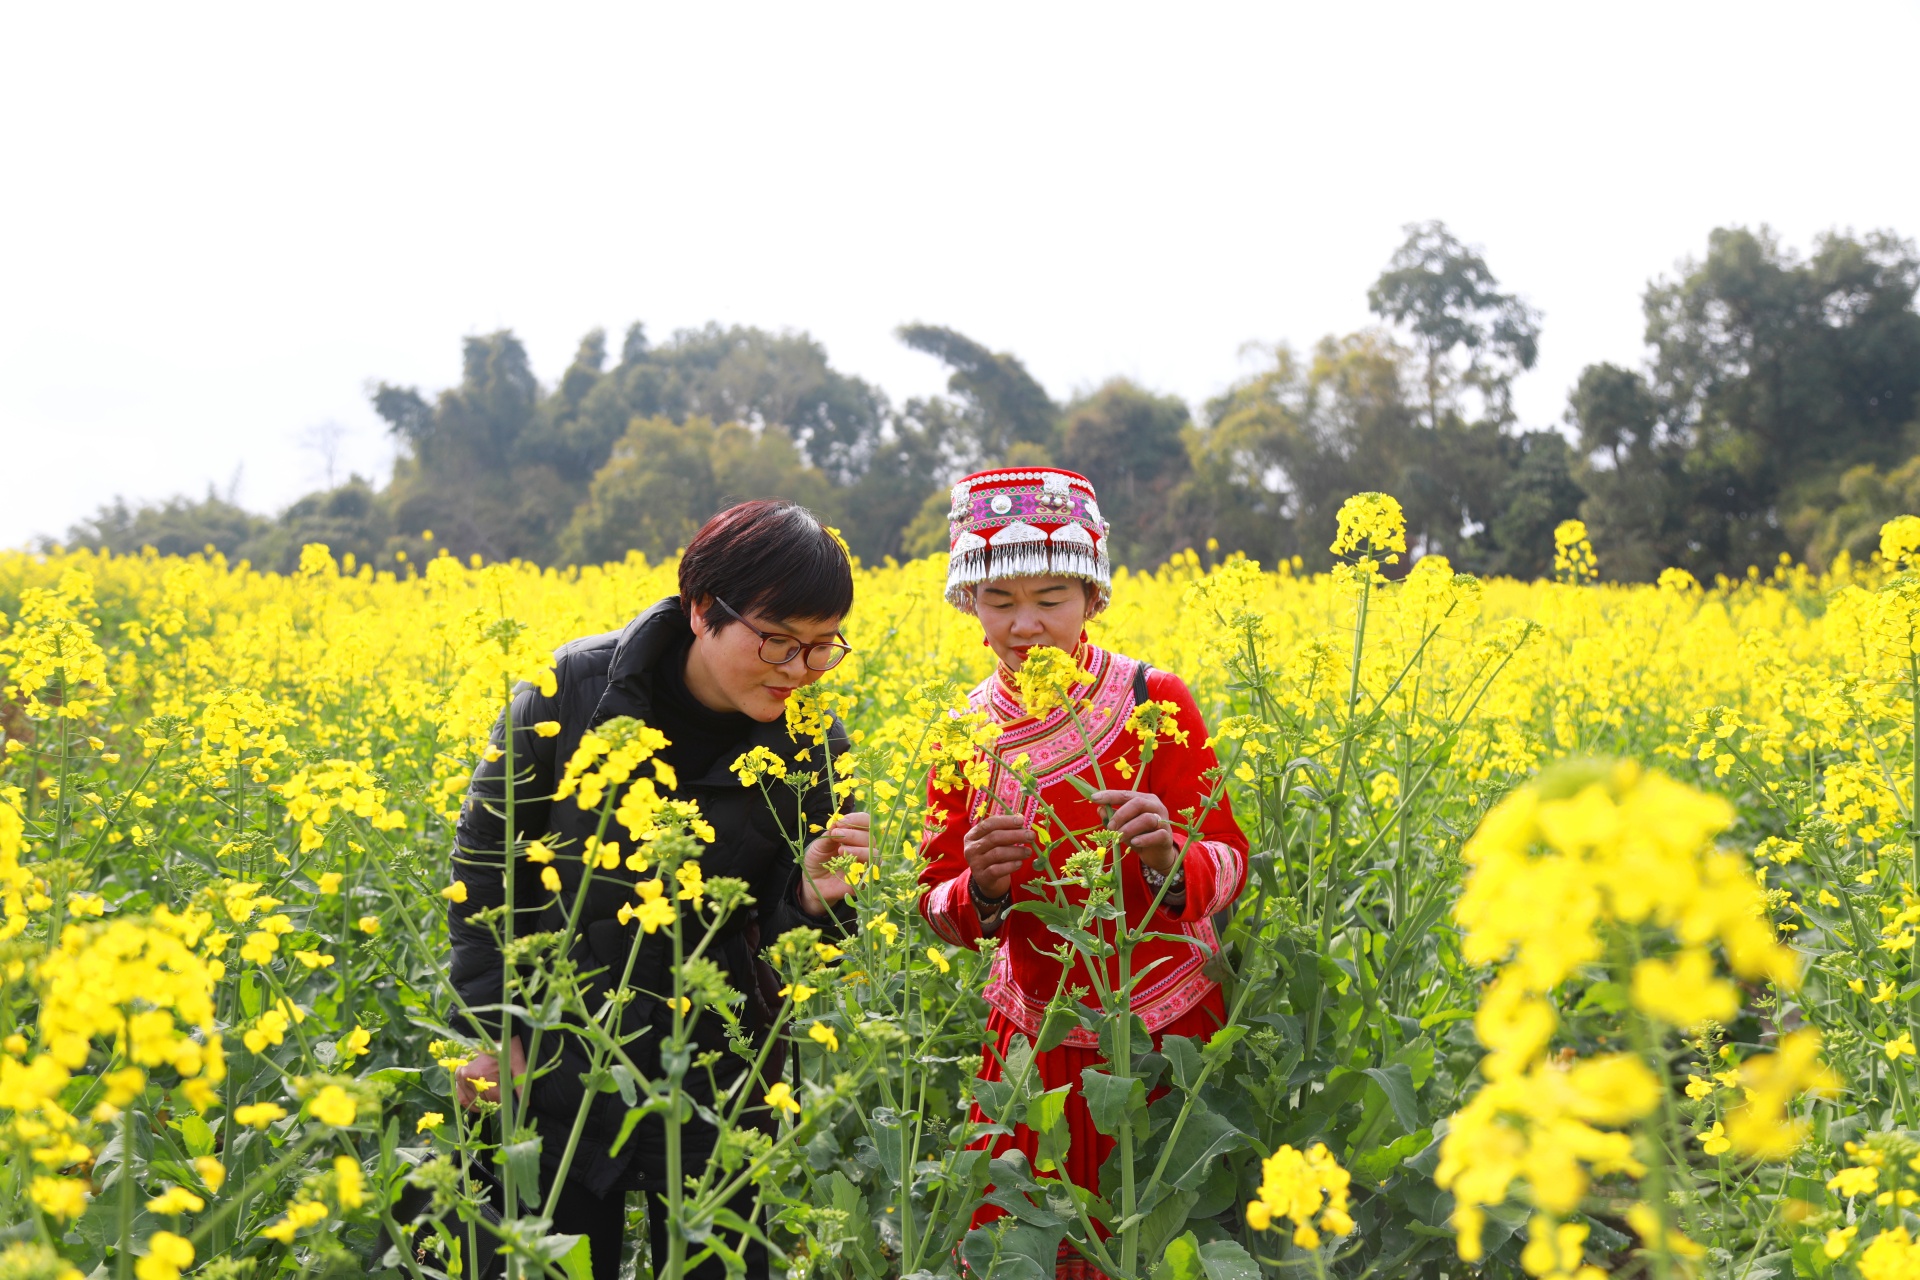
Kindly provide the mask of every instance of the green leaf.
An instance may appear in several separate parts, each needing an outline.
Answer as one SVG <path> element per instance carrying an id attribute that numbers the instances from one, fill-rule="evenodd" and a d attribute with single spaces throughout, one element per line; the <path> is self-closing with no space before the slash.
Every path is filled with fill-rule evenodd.
<path id="1" fill-rule="evenodd" d="M 1070 1130 L 1064 1119 L 1066 1100 L 1072 1085 L 1063 1085 L 1029 1099 L 1026 1108 L 1026 1125 L 1040 1138 L 1036 1168 L 1046 1172 L 1057 1168 L 1064 1162 L 1070 1137 Z"/>
<path id="2" fill-rule="evenodd" d="M 1416 1132 L 1404 1135 L 1388 1144 L 1373 1147 L 1354 1156 L 1349 1162 L 1349 1168 L 1355 1177 L 1365 1182 L 1380 1183 L 1393 1174 L 1406 1159 L 1421 1152 L 1432 1139 L 1431 1131 L 1423 1128 Z"/>
<path id="3" fill-rule="evenodd" d="M 573 1246 L 560 1260 L 560 1265 L 569 1280 L 593 1280 L 593 1273 L 590 1240 L 584 1235 L 577 1238 Z"/>
<path id="4" fill-rule="evenodd" d="M 974 1096 L 984 1114 L 996 1122 L 1004 1122 L 1006 1111 L 1013 1095 L 1013 1082 L 1004 1079 L 997 1081 L 974 1081 L 973 1086 Z"/>
<path id="5" fill-rule="evenodd" d="M 1162 1253 L 1169 1245 L 1168 1236 L 1184 1227 L 1198 1199 L 1198 1193 L 1192 1191 L 1176 1190 L 1159 1201 L 1145 1217 L 1139 1226 L 1142 1256 L 1152 1257 Z M 1185 1238 L 1192 1240 L 1190 1232 Z"/>
<path id="6" fill-rule="evenodd" d="M 181 1137 L 188 1155 L 198 1158 L 211 1154 L 214 1148 L 214 1135 L 210 1127 L 199 1115 L 190 1113 L 172 1121 L 171 1126 Z"/>
<path id="7" fill-rule="evenodd" d="M 375 1081 L 397 1086 L 418 1083 L 423 1073 L 421 1069 L 394 1066 L 380 1069 L 369 1073 L 362 1078 L 369 1081 Z"/>
<path id="8" fill-rule="evenodd" d="M 648 1116 L 666 1111 L 670 1104 L 667 1098 L 652 1100 L 645 1104 L 628 1110 L 610 1150 L 615 1156 L 619 1153 L 639 1122 Z"/>
<path id="9" fill-rule="evenodd" d="M 1199 1079 L 1203 1066 L 1202 1050 L 1190 1039 L 1184 1036 L 1168 1035 L 1163 1038 L 1160 1051 L 1168 1060 L 1173 1082 L 1183 1090 L 1190 1091 Z"/>
<path id="10" fill-rule="evenodd" d="M 1080 1020 L 1078 1013 L 1069 1006 L 1054 1006 L 1047 1011 L 1035 1043 L 1036 1052 L 1045 1053 L 1064 1043 Z"/>
<path id="11" fill-rule="evenodd" d="M 1364 1074 L 1373 1079 L 1384 1091 L 1396 1119 L 1404 1132 L 1412 1133 L 1421 1127 L 1411 1069 L 1406 1063 L 1394 1063 L 1385 1067 L 1369 1067 L 1364 1069 Z"/>
<path id="12" fill-rule="evenodd" d="M 1069 1220 L 1066 1216 L 1034 1203 L 1028 1196 L 1017 1191 L 996 1189 L 984 1197 L 985 1202 L 1005 1210 L 1013 1219 L 1044 1229 L 1064 1229 Z"/>
<path id="13" fill-rule="evenodd" d="M 1119 1137 L 1123 1126 L 1132 1124 L 1138 1134 L 1139 1122 L 1145 1119 L 1146 1090 L 1142 1081 L 1132 1076 L 1114 1075 L 1090 1067 L 1082 1070 L 1083 1092 L 1094 1125 L 1101 1133 L 1111 1137 Z"/>
<path id="14" fill-rule="evenodd" d="M 1152 1273 L 1152 1280 L 1203 1280 L 1200 1252 L 1194 1233 L 1189 1231 L 1172 1240 L 1167 1246 L 1161 1260 Z"/>
<path id="15" fill-rule="evenodd" d="M 512 1172 L 516 1192 L 527 1207 L 536 1209 L 539 1204 L 541 1138 L 536 1133 L 521 1140 L 504 1145 L 497 1159 Z"/>
<path id="16" fill-rule="evenodd" d="M 1197 1189 L 1206 1179 L 1214 1162 L 1227 1153 L 1246 1144 L 1249 1138 L 1223 1116 L 1214 1111 L 1196 1109 L 1188 1118 L 1177 1139 L 1167 1165 L 1167 1180 L 1174 1186 L 1188 1190 Z"/>
<path id="17" fill-rule="evenodd" d="M 1063 1228 L 1045 1228 L 1022 1223 L 1006 1229 L 1001 1245 L 1000 1266 L 995 1272 L 996 1280 L 1003 1275 L 1023 1280 L 1051 1280 L 1055 1276 L 1060 1242 L 1065 1233 Z"/>
<path id="18" fill-rule="evenodd" d="M 1230 1239 L 1216 1239 L 1200 1246 L 1198 1251 L 1200 1264 L 1207 1280 L 1261 1280 L 1261 1271 L 1259 1265 L 1238 1242 Z"/>

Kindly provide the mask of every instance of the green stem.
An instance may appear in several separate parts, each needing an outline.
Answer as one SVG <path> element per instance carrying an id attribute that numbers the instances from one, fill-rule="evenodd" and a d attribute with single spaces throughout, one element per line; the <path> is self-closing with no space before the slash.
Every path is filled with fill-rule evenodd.
<path id="1" fill-rule="evenodd" d="M 119 1280 L 130 1280 L 133 1264 L 132 1239 L 135 1188 L 132 1165 L 134 1108 L 130 1104 L 121 1116 L 120 1134 L 121 1144 L 120 1156 L 116 1259 L 116 1275 Z"/>

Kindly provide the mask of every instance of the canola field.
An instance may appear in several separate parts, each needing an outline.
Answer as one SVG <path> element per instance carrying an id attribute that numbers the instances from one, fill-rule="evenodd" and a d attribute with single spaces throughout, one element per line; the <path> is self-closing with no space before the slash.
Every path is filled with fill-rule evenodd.
<path id="1" fill-rule="evenodd" d="M 1053 1275 L 1060 1246 L 1120 1280 L 1256 1280 L 1261 1276 L 1920 1276 L 1914 945 L 1920 930 L 1920 826 L 1913 815 L 1920 718 L 1920 519 L 1889 524 L 1880 558 L 1818 576 L 1790 564 L 1734 582 L 1598 585 L 1580 529 L 1562 529 L 1559 582 L 1475 581 L 1428 557 L 1390 582 L 1391 511 L 1350 506 L 1345 564 L 1326 576 L 1187 557 L 1119 579 L 1093 639 L 1186 677 L 1212 725 L 1226 789 L 1255 850 L 1251 878 L 1214 961 L 1231 1021 L 1209 1044 L 1124 1036 L 1126 992 L 1056 1000 L 1059 1027 L 1100 1026 L 1109 1066 L 1087 1082 L 1095 1122 L 1121 1140 L 1097 1191 L 970 1150 L 969 1108 L 1064 1139 L 1060 1101 L 1021 1077 L 977 1083 L 984 959 L 933 937 L 914 911 L 927 770 L 958 778 L 993 756 L 992 736 L 950 714 L 990 664 L 975 622 L 944 605 L 939 560 L 862 568 L 847 634 L 857 650 L 793 721 L 803 736 L 833 706 L 855 733 L 834 785 L 874 815 L 877 854 L 846 937 L 790 936 L 773 943 L 789 1050 L 779 1073 L 716 1108 L 729 1134 L 707 1172 L 673 1194 L 671 1256 L 629 1260 L 641 1276 L 738 1258 L 724 1240 L 743 1190 L 787 1275 L 855 1278 Z M 512 1104 L 455 1107 L 449 1072 L 482 1050 L 445 980 L 452 817 L 513 683 L 541 679 L 555 645 L 618 626 L 675 588 L 674 563 L 563 570 L 440 559 L 378 574 L 312 546 L 284 578 L 213 558 L 0 553 L 0 1277 L 585 1276 L 585 1244 L 551 1232 L 536 1143 Z M 637 726 L 611 726 L 567 801 L 602 806 L 607 848 L 558 852 L 645 876 L 634 918 L 674 936 L 676 1028 L 738 1016 L 700 949 L 742 889 L 699 873 L 699 818 L 664 805 L 613 807 L 650 750 Z M 524 966 L 502 997 L 537 1026 L 583 1028 L 594 1046 L 588 1087 L 672 1118 L 699 1059 L 669 1053 L 659 1078 L 638 1075 L 611 1018 L 539 937 L 507 939 Z M 1108 870 L 1082 857 L 1058 879 L 1097 891 Z M 1089 915 L 1059 908 L 1062 938 L 1090 948 Z M 1010 1211 L 993 1229 L 968 1230 L 985 1196 Z M 743 786 L 792 781 L 743 761 Z"/>

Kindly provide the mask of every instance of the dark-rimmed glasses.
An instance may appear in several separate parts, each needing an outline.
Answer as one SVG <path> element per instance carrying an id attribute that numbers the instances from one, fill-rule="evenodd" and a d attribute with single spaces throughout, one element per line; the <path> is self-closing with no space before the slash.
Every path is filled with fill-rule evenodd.
<path id="1" fill-rule="evenodd" d="M 836 642 L 806 643 L 790 635 L 763 632 L 746 620 L 742 614 L 714 594 L 711 598 L 723 607 L 738 622 L 759 637 L 758 655 L 763 662 L 778 666 L 790 663 L 796 655 L 804 655 L 805 666 L 812 671 L 825 672 L 836 667 L 853 648 L 848 644 Z"/>

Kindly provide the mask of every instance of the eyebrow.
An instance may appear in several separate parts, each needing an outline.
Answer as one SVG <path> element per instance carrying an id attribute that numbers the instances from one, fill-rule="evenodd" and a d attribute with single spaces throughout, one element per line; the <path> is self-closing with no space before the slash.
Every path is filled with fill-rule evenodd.
<path id="1" fill-rule="evenodd" d="M 1014 593 L 1008 588 L 988 585 L 982 588 L 982 594 L 1000 597 L 1011 597 Z M 1061 583 L 1037 589 L 1034 594 L 1043 595 L 1055 592 L 1068 590 L 1071 584 Z"/>
<path id="2" fill-rule="evenodd" d="M 804 629 L 791 620 L 783 620 L 767 619 L 764 629 L 771 633 L 787 635 L 805 641 Z M 829 640 L 842 634 L 842 629 L 836 625 L 826 634 Z M 817 623 L 819 620 L 809 620 Z"/>

